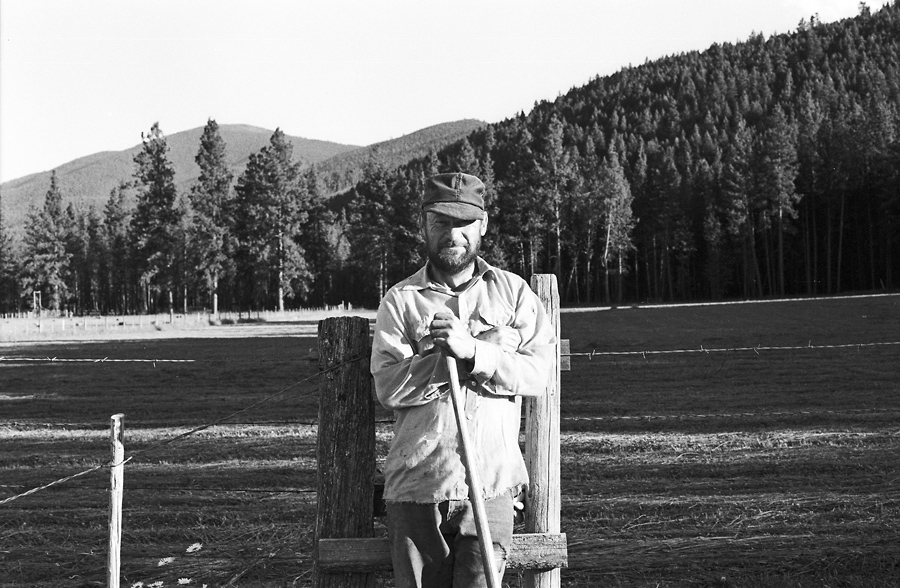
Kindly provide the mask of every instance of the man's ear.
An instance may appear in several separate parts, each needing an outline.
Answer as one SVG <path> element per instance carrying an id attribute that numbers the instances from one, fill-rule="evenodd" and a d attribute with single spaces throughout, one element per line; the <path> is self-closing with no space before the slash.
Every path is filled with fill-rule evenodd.
<path id="1" fill-rule="evenodd" d="M 485 212 L 482 221 L 480 235 L 483 237 L 486 233 L 487 228 L 488 224 L 488 217 L 487 212 Z"/>

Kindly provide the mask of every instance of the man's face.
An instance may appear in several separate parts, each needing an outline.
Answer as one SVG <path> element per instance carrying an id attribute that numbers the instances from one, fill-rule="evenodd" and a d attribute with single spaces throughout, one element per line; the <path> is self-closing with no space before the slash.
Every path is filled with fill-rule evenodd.
<path id="1" fill-rule="evenodd" d="M 487 225 L 487 218 L 472 221 L 457 219 L 440 213 L 432 212 L 426 212 L 423 223 L 425 241 L 429 260 L 437 269 L 446 274 L 453 275 L 465 270 L 474 260 L 479 251 L 481 238 L 485 233 Z"/>

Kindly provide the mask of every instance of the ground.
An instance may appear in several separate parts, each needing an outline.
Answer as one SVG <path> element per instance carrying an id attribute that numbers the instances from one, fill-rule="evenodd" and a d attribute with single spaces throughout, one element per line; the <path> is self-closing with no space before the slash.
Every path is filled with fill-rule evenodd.
<path id="1" fill-rule="evenodd" d="M 900 295 L 733 305 L 570 310 L 561 314 L 562 336 L 572 341 L 572 370 L 562 374 L 562 529 L 568 536 L 570 566 L 562 572 L 563 586 L 817 586 L 896 587 L 900 579 Z M 0 326 L 0 442 L 0 500 L 86 470 L 108 459 L 109 415 L 125 413 L 126 454 L 122 585 L 305 586 L 310 584 L 315 501 L 315 425 L 318 389 L 315 332 L 319 315 L 282 322 L 259 321 L 191 328 L 174 321 L 104 332 L 86 324 L 80 334 L 37 332 L 12 342 L 7 323 Z M 102 469 L 0 505 L 0 587 L 105 586 L 108 470 Z M 378 451 L 382 457 L 390 441 L 390 414 L 379 411 Z M 520 577 L 507 573 L 506 583 L 519 586 Z"/>

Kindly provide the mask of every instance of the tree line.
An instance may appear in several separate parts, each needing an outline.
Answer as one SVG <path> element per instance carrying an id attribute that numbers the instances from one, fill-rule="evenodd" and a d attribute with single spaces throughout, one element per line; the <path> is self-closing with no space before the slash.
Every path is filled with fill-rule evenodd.
<path id="1" fill-rule="evenodd" d="M 557 274 L 564 301 L 571 303 L 737 299 L 897 289 L 900 266 L 900 1 L 873 13 L 861 4 L 859 17 L 829 24 L 803 19 L 794 33 L 765 38 L 760 33 L 739 44 L 716 44 L 706 51 L 673 56 L 597 79 L 552 101 L 536 104 L 532 111 L 482 129 L 433 155 L 407 164 L 386 178 L 377 173 L 358 184 L 352 201 L 359 207 L 369 206 L 408 231 L 414 219 L 402 215 L 407 188 L 432 171 L 470 171 L 487 179 L 493 231 L 487 247 L 489 258 L 527 277 L 534 272 Z M 367 300 L 376 300 L 382 284 L 402 278 L 408 266 L 406 238 L 385 228 L 376 246 L 358 252 L 369 261 L 359 268 L 369 274 Z M 381 212 L 391 202 L 382 190 L 401 195 L 392 210 Z"/>
<path id="2" fill-rule="evenodd" d="M 236 181 L 226 163 L 226 147 L 212 118 L 204 128 L 195 160 L 201 175 L 185 194 L 177 191 L 166 139 L 157 122 L 142 139 L 142 149 L 134 158 L 134 179 L 113 189 L 102 212 L 62 206 L 63 194 L 54 172 L 42 208 L 33 208 L 27 218 L 20 255 L 13 254 L 8 237 L 0 238 L 7 279 L 18 307 L 31 310 L 32 299 L 49 311 L 136 313 L 202 308 L 218 312 L 221 298 L 224 309 L 285 309 L 285 300 L 298 304 L 321 304 L 324 298 L 317 275 L 331 223 L 314 169 L 306 169 L 293 159 L 293 147 L 279 128 L 264 148 L 250 156 L 248 164 Z"/>
<path id="3" fill-rule="evenodd" d="M 225 146 L 212 119 L 204 129 L 196 159 L 202 174 L 187 193 L 178 194 L 163 132 L 154 124 L 135 159 L 134 181 L 113 190 L 103 211 L 62 208 L 62 191 L 53 175 L 43 206 L 29 214 L 22 247 L 13 248 L 0 220 L 0 302 L 7 310 L 29 306 L 35 291 L 46 308 L 79 312 L 148 312 L 171 308 L 275 309 L 349 302 L 373 306 L 390 285 L 413 272 L 422 261 L 417 208 L 425 176 L 444 171 L 472 172 L 485 180 L 490 226 L 483 253 L 491 261 L 526 276 L 537 272 L 557 274 L 565 302 L 583 304 L 811 295 L 897 288 L 900 246 L 900 0 L 873 14 L 862 4 L 859 17 L 829 24 L 804 19 L 794 33 L 719 45 L 621 70 L 502 122 L 488 126 L 422 158 L 391 169 L 373 154 L 350 191 L 328 194 L 314 167 L 293 160 L 291 146 L 278 129 L 235 179 L 225 164 Z"/>

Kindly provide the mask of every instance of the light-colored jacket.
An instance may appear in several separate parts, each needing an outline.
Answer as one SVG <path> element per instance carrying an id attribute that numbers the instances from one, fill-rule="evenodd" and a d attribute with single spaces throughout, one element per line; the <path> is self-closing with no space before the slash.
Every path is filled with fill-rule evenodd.
<path id="1" fill-rule="evenodd" d="M 449 310 L 466 322 L 473 337 L 501 324 L 517 329 L 522 341 L 514 353 L 493 343 L 477 340 L 474 363 L 460 362 L 461 382 L 466 392 L 465 412 L 474 449 L 473 453 L 482 481 L 485 499 L 510 490 L 517 491 L 527 484 L 527 473 L 518 442 L 521 416 L 521 397 L 544 394 L 555 356 L 555 335 L 539 299 L 519 276 L 493 267 L 477 257 L 475 278 L 458 293 L 428 279 L 427 266 L 389 290 L 381 302 L 377 315 L 371 360 L 377 396 L 383 406 L 396 412 L 395 436 L 384 466 L 386 502 L 431 503 L 468 498 L 458 430 L 449 391 L 449 377 L 441 350 L 432 344 L 428 326 L 436 313 Z"/>

